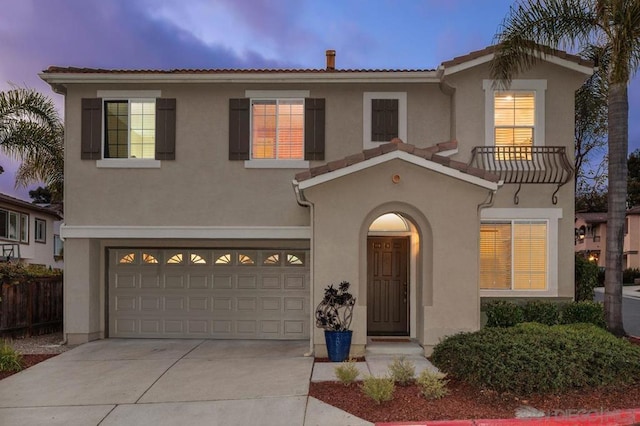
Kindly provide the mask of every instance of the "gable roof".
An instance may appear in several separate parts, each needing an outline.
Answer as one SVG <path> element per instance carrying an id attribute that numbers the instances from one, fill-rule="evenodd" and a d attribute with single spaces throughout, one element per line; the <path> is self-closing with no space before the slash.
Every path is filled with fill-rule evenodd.
<path id="1" fill-rule="evenodd" d="M 442 155 L 443 152 L 457 149 L 457 141 L 452 141 L 441 143 L 425 148 L 419 148 L 411 144 L 406 144 L 397 138 L 376 148 L 368 149 L 356 154 L 315 167 L 303 172 L 296 174 L 294 182 L 300 189 L 305 189 L 397 158 L 420 166 L 426 169 L 435 171 L 488 189 L 495 190 L 501 185 L 500 176 L 485 170 L 471 166 Z"/>
<path id="2" fill-rule="evenodd" d="M 471 52 L 467 54 L 453 58 L 453 59 L 442 63 L 440 69 L 444 75 L 448 75 L 456 73 L 490 61 L 493 59 L 497 46 L 493 45 L 483 49 Z M 559 50 L 543 46 L 539 48 L 547 53 L 540 59 L 555 64 L 589 75 L 593 74 L 594 63 L 572 54 Z"/>
<path id="3" fill-rule="evenodd" d="M 607 223 L 607 212 L 576 212 L 575 215 L 576 219 L 582 219 L 586 223 Z"/>

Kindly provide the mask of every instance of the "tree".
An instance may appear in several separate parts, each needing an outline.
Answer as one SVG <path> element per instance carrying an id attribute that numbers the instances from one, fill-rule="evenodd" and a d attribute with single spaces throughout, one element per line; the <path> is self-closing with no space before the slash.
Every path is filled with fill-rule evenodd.
<path id="1" fill-rule="evenodd" d="M 29 196 L 34 204 L 50 204 L 52 199 L 52 195 L 50 190 L 48 188 L 39 186 L 34 190 L 29 190 Z"/>
<path id="2" fill-rule="evenodd" d="M 553 48 L 575 49 L 597 44 L 606 51 L 609 58 L 609 68 L 607 73 L 608 119 L 608 203 L 606 273 L 605 286 L 605 315 L 609 330 L 616 335 L 624 335 L 622 316 L 622 260 L 627 181 L 628 123 L 628 85 L 631 77 L 637 70 L 640 63 L 640 0 L 521 0 L 511 7 L 496 36 L 497 45 L 491 69 L 493 78 L 508 86 L 513 76 L 528 69 L 551 53 Z"/>
<path id="3" fill-rule="evenodd" d="M 627 205 L 629 208 L 640 205 L 640 148 L 629 154 L 627 162 L 628 169 L 627 192 Z"/>
<path id="4" fill-rule="evenodd" d="M 575 152 L 574 173 L 576 192 L 581 193 L 589 192 L 600 193 L 605 189 L 607 173 L 606 141 L 607 127 L 607 93 L 608 87 L 607 82 L 608 58 L 607 51 L 600 46 L 590 45 L 581 52 L 580 56 L 585 59 L 598 65 L 597 71 L 576 91 L 575 100 Z"/>
<path id="5" fill-rule="evenodd" d="M 22 161 L 16 177 L 16 186 L 26 186 L 33 183 L 43 182 L 51 190 L 54 201 L 61 201 L 62 197 L 63 169 L 63 142 L 64 138 L 63 125 L 52 100 L 32 89 L 18 88 L 4 92 L 0 92 L 0 150 L 10 157 Z"/>

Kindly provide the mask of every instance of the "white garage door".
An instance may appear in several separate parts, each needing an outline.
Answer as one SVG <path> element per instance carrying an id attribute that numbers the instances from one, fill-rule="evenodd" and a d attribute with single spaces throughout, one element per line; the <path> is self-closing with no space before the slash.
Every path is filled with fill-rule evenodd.
<path id="1" fill-rule="evenodd" d="M 113 248 L 109 250 L 109 337 L 259 339 L 304 339 L 309 337 L 309 252 L 302 250 L 147 249 Z"/>

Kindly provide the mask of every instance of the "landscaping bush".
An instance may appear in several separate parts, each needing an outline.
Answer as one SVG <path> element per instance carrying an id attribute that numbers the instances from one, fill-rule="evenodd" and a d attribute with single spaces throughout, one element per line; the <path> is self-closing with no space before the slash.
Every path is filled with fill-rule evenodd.
<path id="1" fill-rule="evenodd" d="M 446 374 L 431 371 L 427 369 L 420 374 L 416 381 L 422 395 L 427 399 L 440 399 L 448 394 L 448 390 L 446 386 L 449 380 L 445 380 Z"/>
<path id="2" fill-rule="evenodd" d="M 640 278 L 640 269 L 636 268 L 628 268 L 623 270 L 623 283 L 633 285 L 634 281 L 634 279 L 639 278 Z"/>
<path id="3" fill-rule="evenodd" d="M 575 258 L 575 301 L 581 301 L 583 300 L 592 301 L 595 295 L 594 288 L 598 286 L 599 272 L 600 270 L 596 263 L 590 261 L 584 257 L 576 253 Z"/>
<path id="4" fill-rule="evenodd" d="M 602 328 L 606 328 L 604 309 L 603 304 L 599 302 L 587 301 L 579 301 L 581 302 L 567 303 L 562 307 L 560 323 L 564 324 L 587 323 L 595 325 Z"/>
<path id="5" fill-rule="evenodd" d="M 477 332 L 459 334 L 446 338 L 433 349 L 432 361 L 437 367 L 451 376 L 479 386 L 502 392 L 511 392 L 522 395 L 563 391 L 574 388 L 622 384 L 637 380 L 640 374 L 640 348 L 591 324 L 579 324 L 550 326 L 534 323 L 524 323 L 510 328 L 485 328 Z"/>
<path id="6" fill-rule="evenodd" d="M 393 394 L 395 387 L 393 379 L 386 377 L 367 376 L 363 381 L 362 388 L 363 393 L 372 399 L 378 404 L 382 402 L 391 400 L 393 398 Z"/>
<path id="7" fill-rule="evenodd" d="M 502 300 L 497 300 L 489 303 L 486 310 L 487 316 L 487 327 L 510 327 L 522 322 L 524 319 L 523 311 L 521 307 L 511 302 Z"/>
<path id="8" fill-rule="evenodd" d="M 406 386 L 410 384 L 414 380 L 415 376 L 415 367 L 414 363 L 405 359 L 403 356 L 399 358 L 394 358 L 393 362 L 389 366 L 389 370 L 391 377 L 394 381 L 396 383 L 401 386 Z"/>
<path id="9" fill-rule="evenodd" d="M 359 374 L 359 371 L 357 367 L 355 359 L 350 359 L 347 361 L 342 362 L 339 366 L 335 367 L 335 372 L 336 376 L 341 383 L 347 386 L 355 382 Z"/>
<path id="10" fill-rule="evenodd" d="M 5 263 L 0 263 L 0 283 L 17 284 L 28 281 L 34 278 L 43 277 L 58 276 L 63 273 L 58 269 L 53 269 L 42 266 L 34 265 L 26 265 L 22 263 L 15 263 L 7 262 Z"/>
<path id="11" fill-rule="evenodd" d="M 9 345 L 5 339 L 0 347 L 0 371 L 18 371 L 22 370 L 22 356 Z"/>
<path id="12" fill-rule="evenodd" d="M 535 322 L 547 325 L 554 325 L 559 323 L 559 306 L 557 303 L 549 301 L 531 301 L 523 306 L 523 312 L 524 322 Z"/>

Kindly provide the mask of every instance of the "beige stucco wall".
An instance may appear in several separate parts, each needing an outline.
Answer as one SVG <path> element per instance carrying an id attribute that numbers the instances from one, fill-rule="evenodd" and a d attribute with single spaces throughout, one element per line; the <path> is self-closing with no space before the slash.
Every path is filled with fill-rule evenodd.
<path id="1" fill-rule="evenodd" d="M 396 159 L 307 189 L 303 193 L 314 206 L 314 238 L 313 251 L 314 273 L 314 302 L 321 299 L 325 286 L 345 280 L 351 282 L 357 302 L 352 328 L 354 332 L 352 353 L 361 351 L 366 343 L 367 278 L 366 273 L 366 237 L 369 224 L 381 214 L 394 211 L 401 213 L 415 224 L 420 235 L 420 249 L 417 260 L 418 272 L 416 282 L 410 284 L 411 297 L 417 298 L 417 339 L 427 347 L 435 345 L 440 337 L 457 332 L 479 329 L 479 292 L 477 283 L 479 218 L 477 208 L 488 197 L 488 190 L 401 160 Z M 317 328 L 314 334 L 316 352 L 325 353 L 323 331 Z M 400 183 L 394 184 L 390 178 L 396 174 L 400 176 Z"/>

